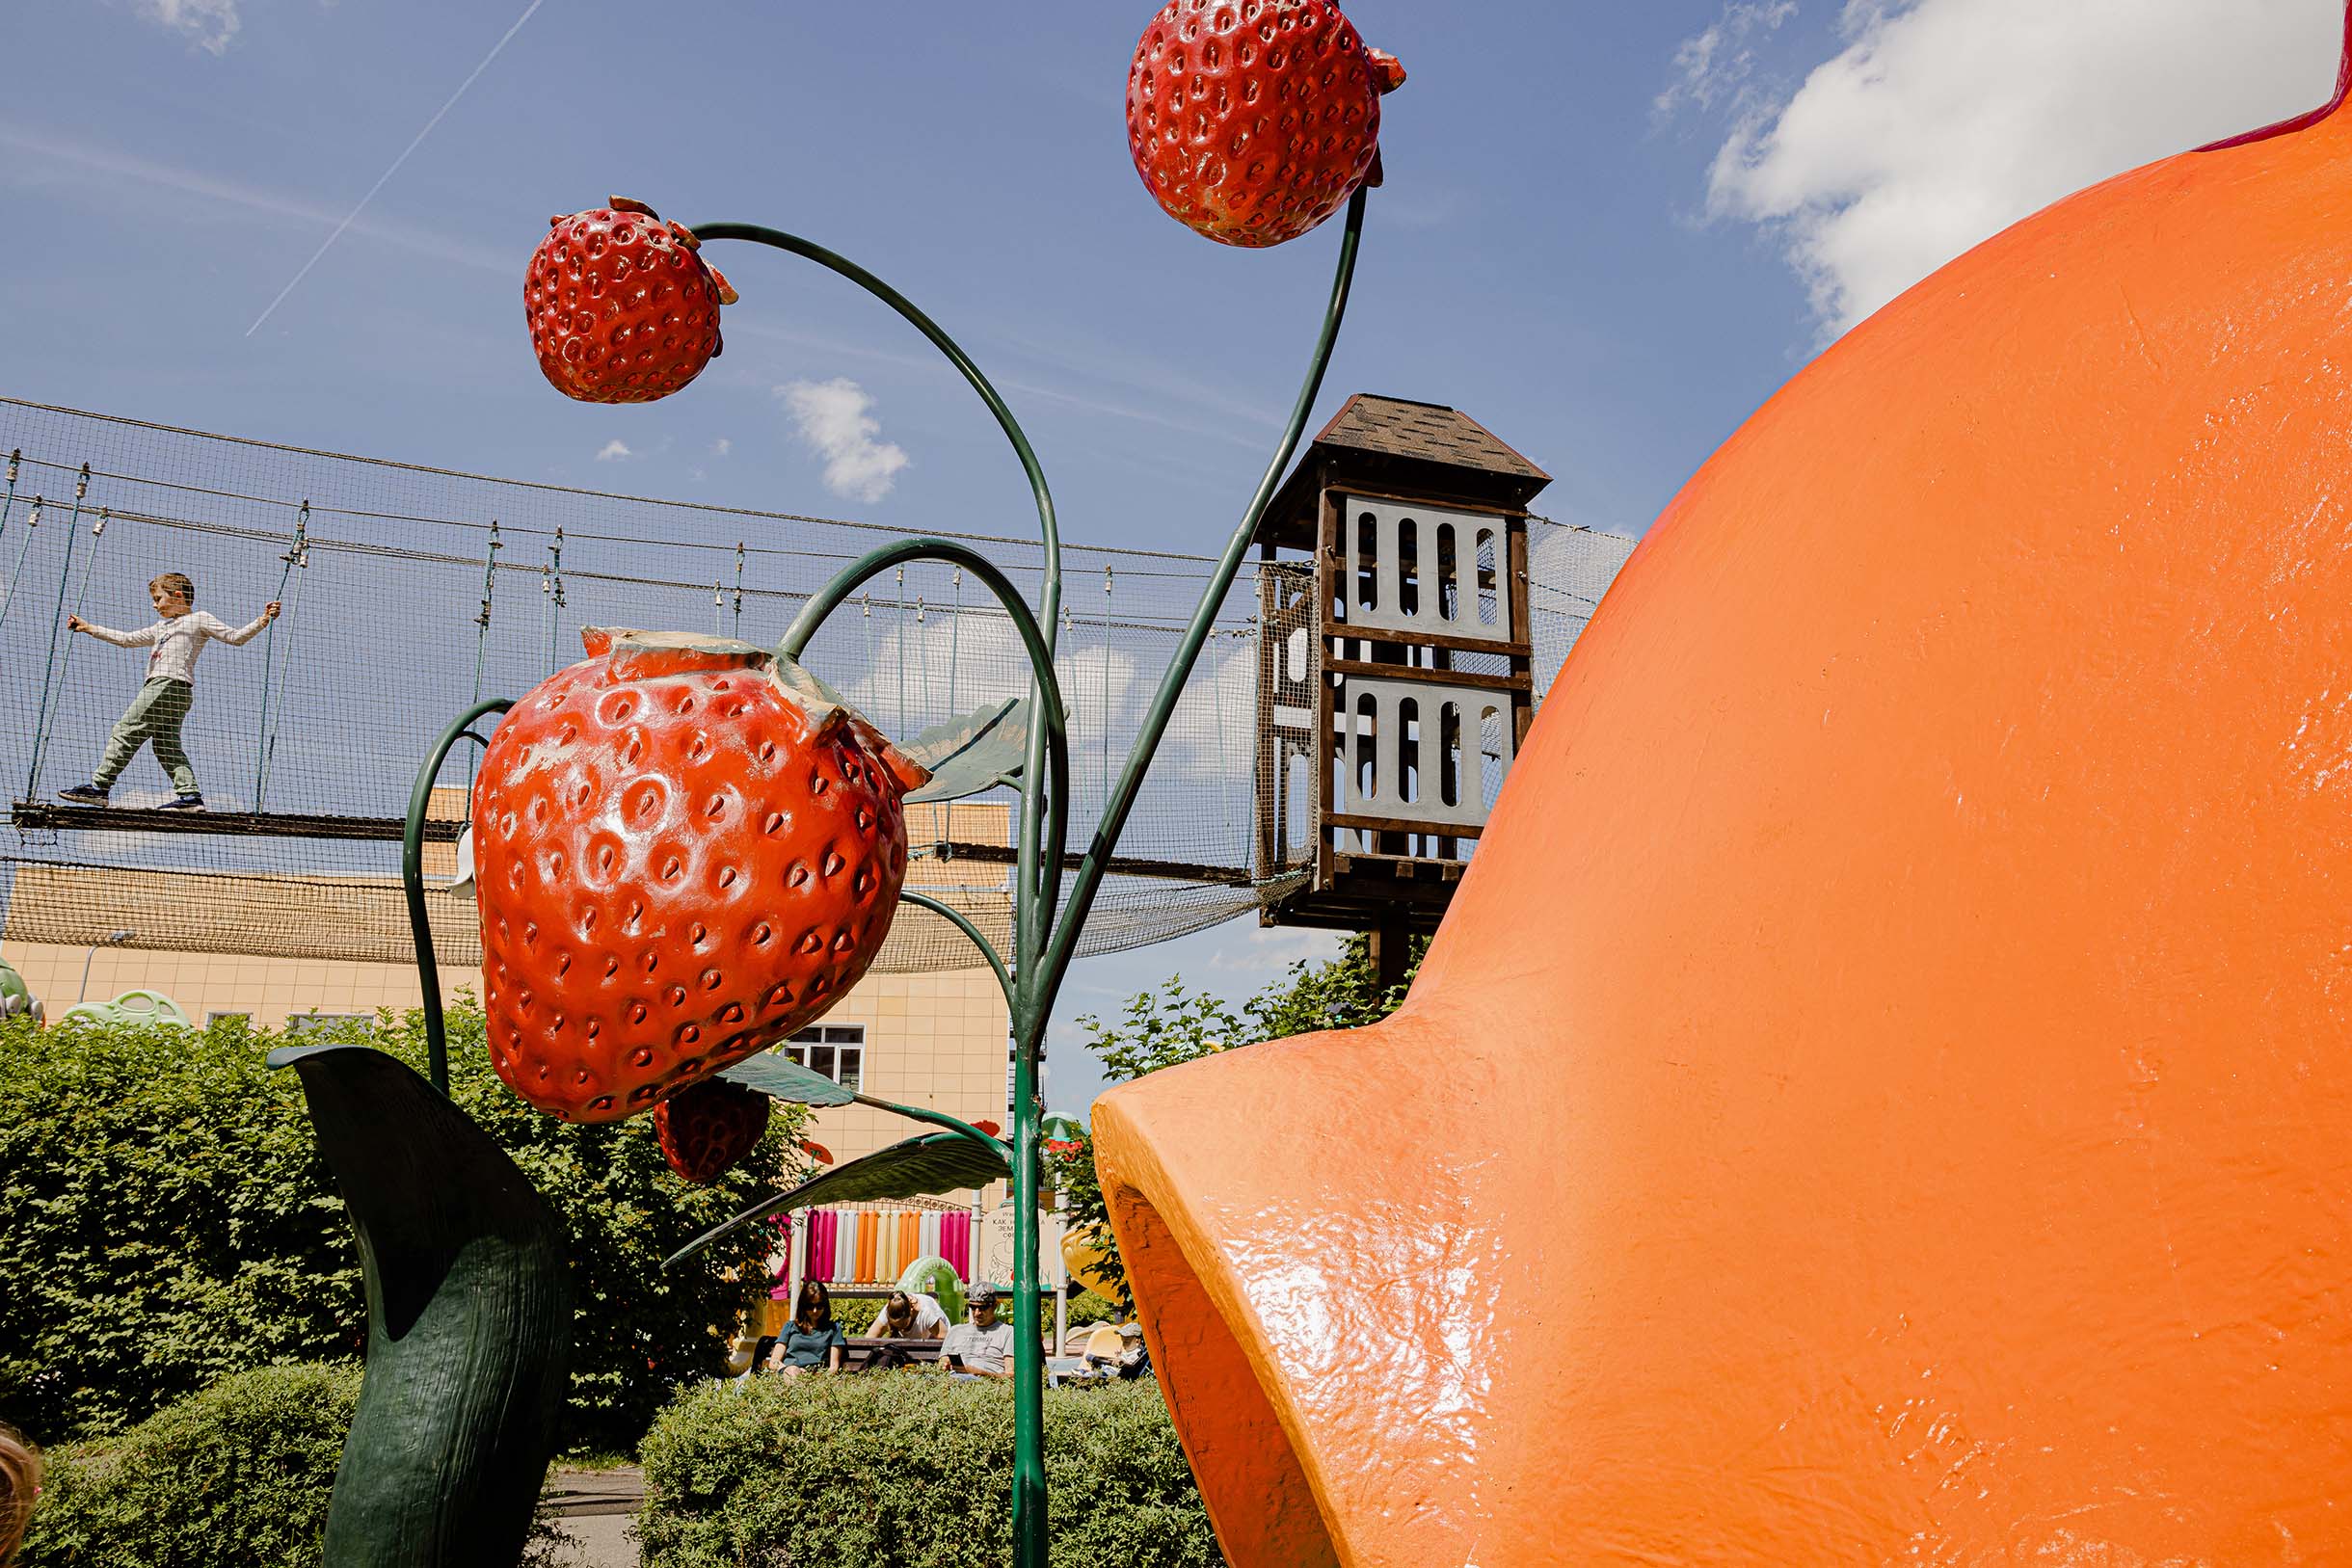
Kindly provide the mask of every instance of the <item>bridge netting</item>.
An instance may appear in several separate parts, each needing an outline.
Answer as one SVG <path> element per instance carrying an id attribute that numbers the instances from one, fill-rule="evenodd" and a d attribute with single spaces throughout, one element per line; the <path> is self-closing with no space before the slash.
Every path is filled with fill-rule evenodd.
<path id="1" fill-rule="evenodd" d="M 901 531 L 846 518 L 728 508 L 505 479 L 176 428 L 0 398 L 0 454 L 11 454 L 0 528 L 0 785 L 13 805 L 0 843 L 5 941 L 83 944 L 129 929 L 133 947 L 307 958 L 406 962 L 414 950 L 400 892 L 396 832 L 419 760 L 444 723 L 480 697 L 517 696 L 580 653 L 580 628 L 594 625 L 716 632 L 768 645 L 835 571 Z M 1096 954 L 1163 941 L 1259 908 L 1296 885 L 1257 844 L 1260 592 L 1252 569 L 1227 598 L 1132 818 L 1080 950 Z M 1027 665 L 1005 615 L 960 570 L 918 563 L 875 581 L 820 630 L 804 661 L 888 731 L 903 738 L 1027 689 Z M 1057 674 L 1072 713 L 1072 844 L 1082 845 L 1213 565 L 1204 555 L 1066 543 Z M 239 626 L 276 597 L 285 612 L 248 646 L 206 651 L 185 735 L 210 813 L 196 821 L 144 814 L 173 793 L 148 756 L 132 763 L 105 814 L 53 811 L 57 789 L 88 779 L 111 727 L 142 680 L 145 655 L 67 632 L 67 614 L 128 630 L 153 622 L 146 584 L 164 571 L 189 574 L 200 608 Z M 910 811 L 914 887 L 957 907 L 1009 949 L 1012 795 L 1004 791 Z M 1633 544 L 1620 536 L 1540 522 L 1533 529 L 1537 690 L 1545 687 Z M 970 968 L 970 943 L 944 918 L 906 909 L 877 967 L 898 971 Z M 427 870 L 445 887 L 469 781 L 470 747 L 443 772 Z M 438 890 L 430 901 L 443 964 L 479 963 L 471 898 Z M 974 543 L 1035 601 L 1043 564 L 1035 541 L 929 530 Z"/>

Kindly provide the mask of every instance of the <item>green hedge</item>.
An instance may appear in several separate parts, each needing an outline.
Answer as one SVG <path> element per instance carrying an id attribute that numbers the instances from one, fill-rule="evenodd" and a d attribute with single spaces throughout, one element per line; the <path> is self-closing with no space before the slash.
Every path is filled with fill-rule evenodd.
<path id="1" fill-rule="evenodd" d="M 296 1076 L 262 1064 L 276 1037 L 229 1022 L 203 1031 L 69 1025 L 45 1031 L 17 1020 L 0 1024 L 0 1415 L 45 1444 L 112 1433 L 223 1377 L 273 1363 L 356 1358 L 364 1353 L 364 1307 L 355 1246 L 333 1181 L 316 1149 Z M 628 1448 L 680 1382 L 720 1370 L 725 1345 L 710 1330 L 731 1324 L 747 1290 L 724 1271 L 758 1271 L 772 1236 L 752 1226 L 675 1272 L 658 1268 L 667 1253 L 804 1171 L 791 1148 L 802 1114 L 780 1107 L 759 1151 L 722 1182 L 694 1188 L 667 1170 L 647 1116 L 593 1129 L 552 1121 L 514 1098 L 487 1065 L 479 1007 L 465 1002 L 450 1011 L 452 1096 L 508 1152 L 565 1221 L 575 1265 L 572 1387 L 562 1437 L 566 1444 Z M 421 1072 L 424 1060 L 420 1020 L 414 1012 L 363 1031 Z"/>
<path id="2" fill-rule="evenodd" d="M 19 1568 L 316 1568 L 336 1469 L 362 1382 L 357 1364 L 274 1366 L 241 1374 L 171 1406 L 116 1439 L 50 1450 L 44 1486 L 32 1519 Z M 544 1520 L 537 1524 L 522 1559 L 523 1568 L 563 1561 L 561 1540 Z"/>
<path id="3" fill-rule="evenodd" d="M 1008 1505 L 1013 1421 L 1010 1385 L 909 1371 L 831 1377 L 767 1377 L 691 1392 L 660 1416 L 642 1446 L 649 1498 L 638 1523 L 644 1568 L 736 1568 L 745 1563 L 790 1563 L 795 1568 L 988 1568 L 1012 1561 Z M 1222 1560 L 1157 1385 L 1147 1381 L 1096 1389 L 1049 1391 L 1045 1405 L 1055 1561 L 1139 1568 L 1204 1568 Z"/>
<path id="4" fill-rule="evenodd" d="M 358 1366 L 281 1366 L 247 1372 L 165 1410 L 118 1439 L 93 1447 L 54 1448 L 45 1457 L 47 1472 L 24 1550 L 23 1568 L 190 1568 L 217 1563 L 270 1567 L 317 1564 L 329 1495 L 361 1383 Z"/>

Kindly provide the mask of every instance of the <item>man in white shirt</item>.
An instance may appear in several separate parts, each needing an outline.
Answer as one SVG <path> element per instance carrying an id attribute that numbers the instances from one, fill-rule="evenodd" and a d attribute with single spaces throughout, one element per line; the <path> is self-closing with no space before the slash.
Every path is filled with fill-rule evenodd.
<path id="1" fill-rule="evenodd" d="M 969 1297 L 970 1318 L 950 1328 L 943 1342 L 939 1365 L 954 1372 L 992 1378 L 1010 1378 L 1014 1342 L 1013 1324 L 998 1317 L 998 1289 L 993 1284 L 976 1285 Z"/>
<path id="2" fill-rule="evenodd" d="M 150 599 L 162 619 L 153 625 L 131 632 L 118 631 L 69 615 L 67 627 L 120 647 L 151 647 L 146 680 L 112 732 L 92 784 L 61 790 L 60 798 L 81 805 L 105 805 L 113 783 L 144 745 L 152 745 L 157 761 L 168 770 L 177 796 L 166 809 L 200 810 L 203 805 L 193 767 L 179 739 L 181 728 L 194 701 L 194 664 L 208 639 L 238 647 L 252 639 L 280 615 L 281 603 L 272 600 L 253 623 L 233 630 L 209 613 L 193 611 L 193 583 L 185 573 L 168 572 L 149 582 Z"/>

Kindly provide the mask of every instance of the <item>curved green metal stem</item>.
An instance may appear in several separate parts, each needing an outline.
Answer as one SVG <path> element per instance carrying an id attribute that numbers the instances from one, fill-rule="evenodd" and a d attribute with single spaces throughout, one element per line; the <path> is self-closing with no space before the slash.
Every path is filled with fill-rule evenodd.
<path id="1" fill-rule="evenodd" d="M 870 272 L 832 251 L 789 232 L 754 225 L 722 223 L 691 226 L 691 232 L 701 241 L 731 239 L 767 245 L 809 259 L 851 280 L 895 309 L 947 357 L 987 406 L 1013 447 L 1029 480 L 1038 515 L 1045 556 L 1046 585 L 1042 619 L 1051 644 L 1059 605 L 1059 544 L 1054 505 L 1044 472 L 1026 435 L 1001 395 L 961 347 L 913 303 Z"/>
<path id="2" fill-rule="evenodd" d="M 1044 575 L 1040 616 L 1050 670 L 1061 600 L 1060 547 L 1055 508 L 1043 469 L 1024 430 L 997 390 L 966 352 L 922 309 L 871 272 L 824 247 L 788 232 L 761 226 L 720 223 L 691 228 L 700 241 L 732 239 L 766 245 L 813 261 L 857 284 L 897 312 L 949 359 L 985 404 L 1014 450 L 1030 486 L 1041 531 Z M 1024 786 L 1020 840 L 1025 852 L 1048 826 L 1040 814 L 1047 802 L 1036 788 Z M 1048 924 L 1039 919 L 1028 944 L 1016 940 L 1017 962 L 1026 969 L 1039 955 Z M 1057 892 L 1061 832 L 1054 832 L 1055 849 L 1045 864 L 1055 880 L 1043 891 L 1047 908 Z M 1032 728 L 1029 779 L 1039 777 L 1042 739 Z M 1025 875 L 1017 909 L 1028 913 L 1035 894 L 1028 890 L 1036 886 Z M 1054 809 L 1059 813 L 1064 792 L 1057 787 L 1051 796 Z"/>
<path id="3" fill-rule="evenodd" d="M 404 825 L 402 872 L 404 890 L 420 975 L 428 1050 L 429 1076 L 432 1086 L 445 1097 L 448 1091 L 448 1065 L 445 1027 L 434 944 L 424 894 L 422 864 L 423 826 L 435 782 L 445 757 L 463 737 L 486 748 L 489 741 L 471 731 L 472 723 L 487 714 L 503 713 L 514 705 L 512 699 L 495 699 L 474 704 L 442 731 L 414 783 Z"/>
<path id="4" fill-rule="evenodd" d="M 930 560 L 958 565 L 972 571 L 996 598 L 1013 623 L 1031 662 L 1034 717 L 1030 726 L 1023 785 L 1023 824 L 1016 854 L 1015 968 L 1025 971 L 1038 962 L 1048 934 L 1067 832 L 1067 715 L 1055 672 L 1051 625 L 1041 627 L 1012 583 L 993 562 L 966 545 L 944 539 L 916 537 L 878 546 L 843 569 L 808 600 L 779 642 L 777 653 L 796 662 L 825 620 L 869 580 L 911 560 Z M 1019 1002 L 1007 996 L 1017 1014 Z M 1046 788 L 1035 787 L 1042 776 Z"/>
<path id="5" fill-rule="evenodd" d="M 959 928 L 972 942 L 986 960 L 994 972 L 1010 1007 L 1016 1005 L 1015 985 L 1003 960 L 975 923 L 961 912 L 941 901 L 902 888 L 899 894 L 899 901 L 919 907 L 947 919 Z"/>

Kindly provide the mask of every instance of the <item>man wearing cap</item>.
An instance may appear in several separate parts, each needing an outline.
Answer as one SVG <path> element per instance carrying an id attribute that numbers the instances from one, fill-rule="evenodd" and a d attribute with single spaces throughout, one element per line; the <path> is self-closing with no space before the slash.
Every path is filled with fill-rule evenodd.
<path id="1" fill-rule="evenodd" d="M 996 1378 L 1010 1378 L 1015 1328 L 998 1316 L 998 1287 L 983 1282 L 973 1289 L 968 1298 L 969 1319 L 949 1328 L 942 1343 L 939 1365 L 966 1374 Z M 960 1366 L 950 1366 L 950 1358 L 955 1358 Z"/>
<path id="2" fill-rule="evenodd" d="M 1117 1376 L 1123 1380 L 1133 1380 L 1155 1375 L 1139 1322 L 1131 1320 L 1119 1326 L 1122 1349 L 1115 1365 Z"/>

